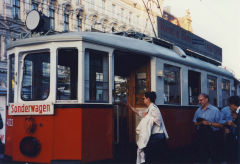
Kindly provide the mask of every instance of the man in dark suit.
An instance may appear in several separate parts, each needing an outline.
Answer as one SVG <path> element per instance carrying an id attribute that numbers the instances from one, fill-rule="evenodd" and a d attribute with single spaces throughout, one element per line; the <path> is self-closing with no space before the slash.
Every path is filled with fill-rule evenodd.
<path id="1" fill-rule="evenodd" d="M 240 163 L 240 154 L 239 156 L 240 150 L 240 97 L 238 96 L 232 96 L 227 100 L 229 100 L 229 104 L 232 114 L 234 121 L 228 121 L 228 125 L 232 126 L 234 128 L 233 131 L 234 138 L 236 143 L 235 145 L 236 147 L 235 146 L 235 151 L 237 163 Z"/>

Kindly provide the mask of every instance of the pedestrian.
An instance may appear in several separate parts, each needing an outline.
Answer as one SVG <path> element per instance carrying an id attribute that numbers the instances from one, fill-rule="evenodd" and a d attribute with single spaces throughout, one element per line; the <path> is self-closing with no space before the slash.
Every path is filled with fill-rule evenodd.
<path id="1" fill-rule="evenodd" d="M 240 97 L 238 96 L 231 96 L 229 99 L 229 104 L 232 114 L 234 120 L 232 121 L 228 121 L 228 125 L 233 127 L 234 129 L 233 133 L 235 142 L 233 150 L 234 150 L 233 154 L 235 157 L 234 159 L 236 160 L 235 163 L 240 163 L 240 154 L 239 156 L 240 150 Z"/>
<path id="2" fill-rule="evenodd" d="M 136 129 L 138 136 L 137 147 L 138 145 L 137 156 L 137 164 L 144 163 L 157 163 L 161 162 L 162 152 L 163 154 L 166 149 L 166 139 L 168 139 L 168 134 L 166 130 L 162 116 L 160 111 L 158 107 L 154 104 L 156 99 L 156 93 L 154 92 L 146 92 L 144 95 L 143 99 L 144 103 L 147 107 L 146 111 L 141 112 L 129 105 L 130 109 L 131 109 L 142 118 L 139 124 Z"/>
<path id="3" fill-rule="evenodd" d="M 4 151 L 4 144 L 3 146 L 2 141 L 0 138 L 0 159 L 3 155 Z M 3 127 L 3 122 L 2 117 L 0 112 L 0 129 L 4 128 Z"/>
<path id="4" fill-rule="evenodd" d="M 229 104 L 229 98 L 228 101 L 228 105 L 222 108 L 221 111 L 221 122 L 223 125 L 223 143 L 222 147 L 223 146 L 222 150 L 223 152 L 222 156 L 223 158 L 223 162 L 230 163 L 234 162 L 233 157 L 233 148 L 235 143 L 234 140 L 234 134 L 233 136 L 234 127 L 233 127 L 229 125 L 228 126 L 228 122 L 232 122 L 233 120 L 233 119 Z"/>
<path id="5" fill-rule="evenodd" d="M 214 162 L 219 162 L 218 159 L 218 146 L 220 146 L 220 140 L 218 136 L 219 135 L 220 127 L 222 127 L 222 124 L 220 124 L 221 120 L 221 114 L 218 108 L 214 106 L 209 103 L 209 98 L 207 94 L 201 93 L 198 97 L 198 101 L 200 105 L 200 106 L 196 111 L 194 115 L 193 121 L 196 128 L 196 132 L 197 136 L 196 135 L 197 147 L 198 151 L 197 152 L 197 158 L 198 162 L 205 163 L 211 158 Z"/>
<path id="6" fill-rule="evenodd" d="M 0 112 L 0 129 L 4 128 L 3 127 L 3 122 L 2 117 Z"/>

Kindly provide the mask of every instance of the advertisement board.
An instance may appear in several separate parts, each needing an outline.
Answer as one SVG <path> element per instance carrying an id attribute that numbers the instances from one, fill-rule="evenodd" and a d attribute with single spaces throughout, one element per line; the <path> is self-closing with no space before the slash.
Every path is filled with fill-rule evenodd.
<path id="1" fill-rule="evenodd" d="M 172 23 L 159 17 L 157 18 L 158 32 L 158 37 L 160 38 L 168 41 L 175 44 L 185 50 L 189 49 L 196 52 L 201 54 L 207 57 L 215 60 L 219 62 L 222 62 L 222 48 L 221 48 L 206 40 Z"/>

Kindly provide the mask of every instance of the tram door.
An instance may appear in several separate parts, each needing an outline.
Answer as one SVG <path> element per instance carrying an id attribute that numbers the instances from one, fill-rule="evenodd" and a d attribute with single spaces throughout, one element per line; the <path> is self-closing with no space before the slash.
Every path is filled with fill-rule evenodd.
<path id="1" fill-rule="evenodd" d="M 138 110 L 142 110 L 146 108 L 143 102 L 143 97 L 145 92 L 150 90 L 150 61 L 149 57 L 142 56 L 130 55 L 115 54 L 114 61 L 114 68 L 115 80 L 114 85 L 115 87 L 113 95 L 114 97 L 114 128 L 115 134 L 114 132 L 115 148 L 115 157 L 120 158 L 128 158 L 127 155 L 131 158 L 135 156 L 135 149 L 136 134 L 135 130 L 139 120 L 138 116 L 137 116 L 128 108 L 128 104 L 134 107 Z"/>

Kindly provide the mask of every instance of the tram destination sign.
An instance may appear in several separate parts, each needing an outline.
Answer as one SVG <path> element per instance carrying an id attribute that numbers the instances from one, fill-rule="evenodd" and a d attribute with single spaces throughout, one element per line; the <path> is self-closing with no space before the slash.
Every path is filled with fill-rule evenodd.
<path id="1" fill-rule="evenodd" d="M 214 44 L 190 32 L 162 18 L 158 17 L 157 19 L 158 29 L 158 37 L 173 43 L 180 47 L 184 49 L 189 49 L 207 57 L 215 60 L 219 62 L 222 62 L 222 48 L 221 48 Z"/>
<path id="2" fill-rule="evenodd" d="M 9 104 L 8 113 L 10 115 L 53 115 L 54 113 L 54 108 L 52 103 L 46 103 L 40 102 L 42 103 L 13 103 Z"/>

